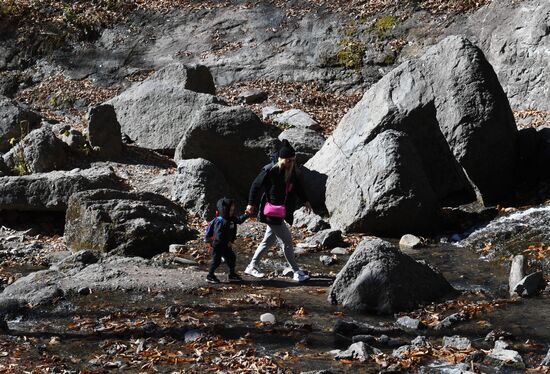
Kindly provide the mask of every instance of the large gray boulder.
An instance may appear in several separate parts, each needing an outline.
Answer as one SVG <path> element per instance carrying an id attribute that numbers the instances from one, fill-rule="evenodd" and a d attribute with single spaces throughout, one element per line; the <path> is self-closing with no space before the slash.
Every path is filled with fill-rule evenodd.
<path id="1" fill-rule="evenodd" d="M 122 180 L 118 178 L 112 169 L 91 169 L 67 171 L 59 171 L 21 176 L 10 176 L 0 177 L 0 210 L 33 211 L 65 211 L 70 196 L 77 192 L 99 188 L 122 189 L 126 188 Z"/>
<path id="2" fill-rule="evenodd" d="M 462 20 L 455 29 L 476 41 L 493 67 L 513 107 L 523 109 L 534 108 L 550 112 L 550 57 L 550 2 L 546 0 L 533 0 L 518 2 L 511 0 L 503 0 L 497 2 L 493 2 L 471 15 L 467 21 Z"/>
<path id="3" fill-rule="evenodd" d="M 123 149 L 121 132 L 121 128 L 116 116 L 116 114 L 113 106 L 108 104 L 103 104 L 91 108 L 88 113 L 88 136 L 91 147 L 99 147 L 99 154 L 105 157 L 115 157 L 121 154 Z"/>
<path id="4" fill-rule="evenodd" d="M 230 107 L 218 105 L 209 105 L 197 114 L 193 122 L 184 133 L 176 149 L 174 159 L 178 161 L 186 159 L 203 158 L 213 163 L 219 169 L 236 193 L 245 198 L 251 183 L 263 165 L 270 162 L 268 154 L 274 143 L 278 134 L 278 130 L 272 126 L 266 125 L 250 110 L 244 107 Z"/>
<path id="5" fill-rule="evenodd" d="M 64 236 L 66 245 L 73 251 L 77 251 L 85 249 L 122 255 L 139 256 L 148 258 L 163 252 L 167 252 L 170 244 L 185 242 L 189 237 L 189 231 L 186 224 L 186 211 L 181 207 L 163 196 L 151 193 L 135 193 L 105 189 L 76 193 L 70 197 L 67 209 Z"/>
<path id="6" fill-rule="evenodd" d="M 32 131 L 25 137 L 7 153 L 3 157 L 4 161 L 8 167 L 18 174 L 39 173 L 65 169 L 67 165 L 69 150 L 68 146 L 63 141 L 56 137 L 50 126 L 44 126 L 40 128 Z"/>
<path id="7" fill-rule="evenodd" d="M 6 152 L 11 148 L 10 139 L 14 138 L 17 142 L 21 136 L 21 129 L 24 128 L 24 131 L 29 131 L 40 126 L 41 117 L 37 114 L 25 108 L 11 100 L 3 96 L 0 96 L 0 152 Z"/>
<path id="8" fill-rule="evenodd" d="M 235 197 L 223 175 L 215 165 L 206 159 L 195 159 L 183 160 L 178 163 L 177 172 L 172 192 L 172 199 L 178 202 L 188 210 L 198 214 L 205 219 L 210 219 L 215 216 L 217 200 L 225 196 L 230 197 Z"/>
<path id="9" fill-rule="evenodd" d="M 299 164 L 304 164 L 320 150 L 325 142 L 325 138 L 318 132 L 305 128 L 289 128 L 281 133 L 278 138 L 281 141 L 285 139 L 293 146 L 296 152 L 296 159 Z"/>
<path id="10" fill-rule="evenodd" d="M 507 195 L 513 185 L 517 157 L 516 144 L 517 129 L 507 100 L 494 72 L 479 49 L 462 37 L 449 37 L 431 48 L 418 60 L 403 63 L 370 88 L 361 100 L 342 120 L 333 134 L 318 153 L 305 166 L 312 171 L 306 181 L 313 202 L 320 207 L 324 202 L 330 214 L 332 226 L 346 230 L 396 235 L 435 230 L 438 224 L 438 209 L 443 206 L 455 206 L 475 200 L 478 190 L 478 198 L 487 203 L 495 202 Z"/>
<path id="11" fill-rule="evenodd" d="M 328 300 L 334 304 L 339 304 L 348 309 L 364 312 L 373 312 L 386 314 L 413 309 L 423 303 L 434 301 L 454 292 L 453 288 L 440 273 L 423 263 L 416 261 L 400 251 L 390 243 L 376 238 L 368 238 L 361 242 L 346 264 L 339 273 L 330 290 Z"/>
<path id="12" fill-rule="evenodd" d="M 204 67 L 192 68 L 180 65 L 165 67 L 142 82 L 133 86 L 107 102 L 114 107 L 123 133 L 127 134 L 138 145 L 146 148 L 165 151 L 173 151 L 187 128 L 192 122 L 196 113 L 208 104 L 221 103 L 219 99 L 208 93 L 213 93 L 213 83 L 209 82 L 205 77 Z"/>

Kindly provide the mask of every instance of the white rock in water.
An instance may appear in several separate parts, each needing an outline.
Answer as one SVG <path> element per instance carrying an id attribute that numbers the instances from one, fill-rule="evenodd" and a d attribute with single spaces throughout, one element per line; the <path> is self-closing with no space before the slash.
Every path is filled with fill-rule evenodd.
<path id="1" fill-rule="evenodd" d="M 347 250 L 346 249 L 341 247 L 337 247 L 337 248 L 332 249 L 330 253 L 334 255 L 345 255 L 347 254 Z"/>
<path id="2" fill-rule="evenodd" d="M 402 236 L 399 243 L 400 247 L 407 248 L 418 248 L 422 246 L 422 239 L 416 236 L 409 234 L 407 234 Z"/>
<path id="3" fill-rule="evenodd" d="M 266 323 L 275 324 L 276 320 L 275 316 L 273 314 L 269 313 L 265 313 L 260 316 L 260 321 L 264 323 Z"/>

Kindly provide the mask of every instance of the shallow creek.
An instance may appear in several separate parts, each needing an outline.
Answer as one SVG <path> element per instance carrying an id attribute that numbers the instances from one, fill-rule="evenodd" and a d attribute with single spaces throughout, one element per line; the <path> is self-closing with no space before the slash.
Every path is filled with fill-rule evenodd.
<path id="1" fill-rule="evenodd" d="M 60 369 L 82 370 L 90 372 L 124 371 L 131 372 L 144 371 L 171 372 L 175 370 L 203 372 L 205 365 L 216 368 L 213 348 L 190 342 L 194 333 L 204 340 L 215 337 L 231 341 L 246 338 L 235 349 L 252 349 L 257 357 L 268 356 L 281 366 L 296 371 L 330 369 L 334 372 L 351 373 L 377 372 L 381 369 L 373 362 L 336 362 L 328 352 L 334 349 L 346 349 L 351 343 L 351 337 L 333 334 L 333 328 L 338 320 L 367 322 L 372 325 L 388 325 L 395 321 L 395 316 L 358 315 L 327 303 L 327 291 L 335 275 L 350 256 L 338 256 L 338 263 L 330 267 L 320 264 L 319 257 L 323 252 L 300 255 L 299 262 L 313 275 L 312 280 L 304 284 L 297 284 L 282 276 L 263 280 L 247 278 L 241 283 L 226 283 L 224 273 L 220 277 L 224 283 L 211 287 L 198 289 L 188 294 L 151 290 L 139 293 L 95 293 L 85 296 L 73 295 L 48 307 L 34 309 L 29 315 L 7 321 L 12 333 L 1 338 L 3 350 L 10 344 L 20 344 L 19 362 L 40 361 L 49 356 L 47 364 Z M 504 259 L 509 253 L 489 256 L 477 252 L 477 247 L 464 241 L 459 244 L 439 244 L 418 250 L 408 250 L 407 253 L 438 268 L 456 289 L 466 291 L 458 299 L 467 302 L 490 301 L 507 298 L 508 264 Z M 483 341 L 488 332 L 497 329 L 512 333 L 517 343 L 530 342 L 520 352 L 536 361 L 545 353 L 550 342 L 550 298 L 547 293 L 535 298 L 500 304 L 476 314 L 474 318 L 455 327 L 451 333 L 468 337 L 473 343 L 487 349 L 492 347 Z M 507 246 L 505 241 L 512 241 L 518 249 L 548 237 L 547 226 L 537 230 L 523 229 L 529 235 L 518 247 L 519 237 L 496 235 L 506 227 L 498 221 L 491 224 L 494 229 L 482 228 L 470 236 L 483 243 L 482 236 L 504 238 L 496 247 L 502 252 Z M 394 346 L 385 345 L 377 347 L 389 355 L 399 344 L 405 344 L 418 335 L 426 334 L 434 345 L 440 345 L 444 333 L 431 330 L 424 332 L 401 333 L 394 337 Z M 282 260 L 274 255 L 263 264 L 267 270 L 282 269 Z M 545 208 L 526 219 L 546 223 L 550 212 Z M 150 355 L 142 352 L 159 352 L 159 356 L 173 354 L 183 360 L 152 360 Z M 274 326 L 259 323 L 261 313 L 275 314 L 277 322 Z M 239 256 L 239 268 L 243 269 L 249 254 Z M 165 313 L 168 306 L 177 311 L 170 316 Z M 223 263 L 219 272 L 226 272 Z M 524 220 L 526 215 L 516 214 Z"/>

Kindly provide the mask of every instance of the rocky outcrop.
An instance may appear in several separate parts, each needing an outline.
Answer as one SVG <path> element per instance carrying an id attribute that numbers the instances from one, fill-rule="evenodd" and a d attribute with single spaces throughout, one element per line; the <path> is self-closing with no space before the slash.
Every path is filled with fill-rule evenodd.
<path id="1" fill-rule="evenodd" d="M 205 79 L 204 67 L 195 69 L 187 67 L 175 66 L 168 66 L 142 82 L 133 86 L 107 102 L 115 108 L 117 118 L 121 126 L 122 132 L 128 135 L 137 145 L 151 149 L 167 151 L 173 151 L 176 147 L 182 136 L 192 122 L 196 113 L 200 111 L 206 105 L 220 102 L 216 97 L 209 94 L 199 92 L 212 92 L 212 82 Z"/>
<path id="2" fill-rule="evenodd" d="M 162 196 L 151 193 L 133 193 L 115 190 L 102 189 L 76 193 L 70 197 L 66 214 L 66 218 L 64 235 L 67 246 L 73 251 L 77 251 L 85 249 L 124 255 L 151 257 L 159 253 L 167 252 L 170 244 L 185 242 L 189 237 L 189 232 L 186 225 L 186 213 L 183 208 Z"/>
<path id="3" fill-rule="evenodd" d="M 416 307 L 420 304 L 437 300 L 454 292 L 453 288 L 442 275 L 426 264 L 416 261 L 400 251 L 389 243 L 380 239 L 365 239 L 359 245 L 338 275 L 330 290 L 328 300 L 334 304 L 339 304 L 348 309 L 365 312 L 388 313 L 409 310 Z"/>
<path id="4" fill-rule="evenodd" d="M 271 126 L 262 123 L 260 119 L 249 109 L 242 107 L 230 107 L 218 105 L 208 105 L 199 113 L 195 117 L 193 123 L 189 125 L 183 134 L 181 140 L 176 149 L 174 159 L 178 161 L 186 159 L 203 158 L 213 163 L 221 172 L 231 187 L 241 196 L 247 196 L 252 181 L 263 166 L 270 162 L 268 155 L 273 146 L 279 131 Z"/>
<path id="5" fill-rule="evenodd" d="M 474 40 L 480 47 L 493 67 L 513 107 L 523 109 L 534 108 L 550 112 L 550 61 L 548 57 L 550 53 L 550 2 L 543 0 L 534 0 L 518 2 L 510 0 L 504 0 L 491 3 L 469 17 L 466 23 L 462 22 L 451 30 L 455 32 L 465 33 Z"/>
<path id="6" fill-rule="evenodd" d="M 0 152 L 7 152 L 11 147 L 10 141 L 13 137 L 17 142 L 21 136 L 21 130 L 25 131 L 29 131 L 40 126 L 41 117 L 37 114 L 27 109 L 7 98 L 0 95 Z"/>
<path id="7" fill-rule="evenodd" d="M 39 173 L 66 169 L 68 162 L 68 154 L 69 150 L 66 144 L 61 140 L 57 138 L 49 126 L 44 126 L 40 128 L 32 131 L 25 137 L 7 153 L 3 157 L 4 161 L 8 167 L 18 174 L 35 173 Z"/>
<path id="8" fill-rule="evenodd" d="M 225 196 L 232 198 L 236 197 L 230 188 L 222 173 L 217 168 L 213 163 L 204 159 L 189 159 L 178 162 L 177 173 L 172 192 L 172 199 L 183 205 L 187 210 L 199 214 L 202 218 L 207 220 L 215 217 L 216 207 L 217 200 Z"/>
<path id="9" fill-rule="evenodd" d="M 8 176 L 0 178 L 0 210 L 33 211 L 65 211 L 70 196 L 77 192 L 99 188 L 122 189 L 126 188 L 122 180 L 118 178 L 112 169 L 103 168 L 81 170 L 77 169 L 70 171 L 58 171 L 22 176 Z"/>
<path id="10" fill-rule="evenodd" d="M 103 104 L 90 109 L 88 113 L 88 136 L 91 146 L 99 148 L 98 153 L 104 157 L 115 157 L 120 155 L 123 149 L 120 124 L 117 120 L 115 111 L 112 105 L 107 104 Z"/>
<path id="11" fill-rule="evenodd" d="M 517 157 L 516 142 L 517 129 L 507 100 L 494 72 L 479 49 L 462 37 L 449 37 L 430 49 L 420 60 L 403 63 L 367 91 L 363 98 L 342 120 L 335 131 L 322 148 L 305 166 L 314 174 L 308 179 L 312 197 L 317 190 L 317 205 L 324 202 L 331 216 L 331 225 L 346 230 L 395 235 L 433 230 L 437 228 L 439 208 L 448 205 L 454 206 L 475 200 L 476 193 L 487 203 L 495 202 L 507 195 L 514 183 Z"/>

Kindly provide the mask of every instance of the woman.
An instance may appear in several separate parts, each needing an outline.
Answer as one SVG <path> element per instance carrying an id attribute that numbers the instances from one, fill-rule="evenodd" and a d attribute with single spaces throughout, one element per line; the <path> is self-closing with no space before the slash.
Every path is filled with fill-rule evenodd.
<path id="1" fill-rule="evenodd" d="M 277 242 L 277 238 L 282 241 L 284 248 L 284 255 L 294 274 L 294 280 L 302 283 L 310 278 L 300 269 L 295 260 L 291 233 L 286 223 L 292 224 L 295 207 L 296 195 L 304 202 L 307 209 L 311 208 L 298 177 L 295 162 L 295 151 L 287 140 L 283 140 L 282 145 L 278 153 L 278 162 L 270 164 L 264 167 L 254 181 L 250 189 L 249 200 L 245 213 L 253 215 L 257 207 L 259 220 L 267 224 L 266 232 L 262 241 L 259 245 L 250 263 L 245 270 L 246 274 L 256 277 L 264 277 L 258 267 L 259 260 L 268 248 Z"/>

